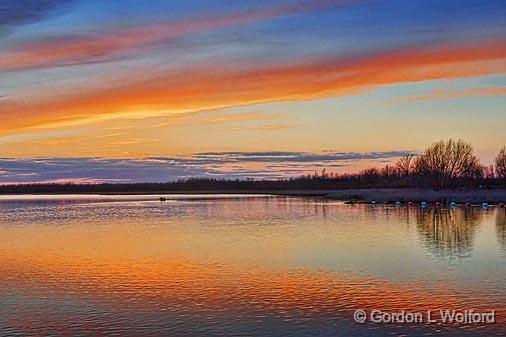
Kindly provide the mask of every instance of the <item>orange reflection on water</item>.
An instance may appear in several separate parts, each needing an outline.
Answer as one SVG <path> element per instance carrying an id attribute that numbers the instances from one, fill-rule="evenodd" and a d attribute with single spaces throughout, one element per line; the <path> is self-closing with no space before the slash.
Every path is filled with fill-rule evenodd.
<path id="1" fill-rule="evenodd" d="M 97 223 L 67 221 L 63 223 L 49 221 L 32 224 L 26 222 L 0 226 L 0 290 L 0 315 L 9 325 L 12 332 L 71 335 L 84 331 L 97 335 L 108 335 L 115 333 L 134 336 L 158 334 L 182 335 L 181 331 L 192 331 L 185 324 L 203 325 L 207 323 L 228 324 L 233 333 L 233 323 L 243 325 L 250 321 L 268 326 L 275 320 L 300 327 L 331 323 L 334 329 L 345 326 L 364 329 L 351 319 L 354 309 L 419 312 L 443 309 L 486 311 L 495 310 L 497 323 L 492 325 L 408 325 L 417 334 L 443 331 L 456 334 L 472 330 L 485 335 L 496 335 L 505 330 L 506 307 L 500 286 L 496 288 L 437 277 L 430 282 L 423 278 L 402 279 L 395 276 L 379 275 L 371 270 L 357 271 L 331 270 L 319 263 L 303 265 L 290 263 L 293 254 L 313 255 L 321 247 L 327 248 L 347 242 L 360 248 L 373 244 L 383 245 L 385 250 L 403 248 L 380 238 L 378 242 L 370 239 L 386 231 L 388 238 L 402 241 L 404 233 L 396 233 L 399 223 L 405 224 L 407 232 L 424 239 L 431 248 L 440 248 L 449 254 L 462 246 L 467 253 L 476 240 L 476 231 L 484 218 L 494 220 L 499 234 L 503 223 L 502 214 L 446 212 L 380 208 L 350 207 L 317 201 L 307 202 L 284 200 L 256 201 L 252 199 L 239 202 L 227 201 L 191 204 L 193 214 L 154 221 L 148 214 L 138 217 L 137 211 L 144 212 L 146 205 L 129 205 L 131 219 L 115 222 L 109 206 L 92 205 L 87 208 L 80 207 L 80 212 L 98 212 L 101 206 L 111 218 Z M 381 329 L 399 334 L 402 326 L 366 325 L 365 329 Z M 343 259 L 342 250 L 336 250 L 332 259 Z M 59 213 L 76 206 L 62 205 Z M 359 236 L 345 236 L 348 231 L 359 232 Z M 389 261 L 379 260 L 388 268 Z M 282 221 L 295 213 L 297 217 Z M 250 335 L 264 335 L 253 331 Z M 281 213 L 281 219 L 272 215 Z M 260 241 L 248 242 L 256 237 Z"/>
<path id="2" fill-rule="evenodd" d="M 255 268 L 241 269 L 236 266 L 219 264 L 203 264 L 184 257 L 176 257 L 168 259 L 137 259 L 133 258 L 80 256 L 71 257 L 55 254 L 11 252 L 1 250 L 2 258 L 0 288 L 13 289 L 26 294 L 43 291 L 48 293 L 53 301 L 69 299 L 84 301 L 106 302 L 113 307 L 127 306 L 137 311 L 153 311 L 157 312 L 181 310 L 187 312 L 206 310 L 217 315 L 226 315 L 240 312 L 253 314 L 263 317 L 275 316 L 287 320 L 313 316 L 325 319 L 350 320 L 354 309 L 420 312 L 443 309 L 487 311 L 494 308 L 498 322 L 496 325 L 470 326 L 444 326 L 437 329 L 482 329 L 486 331 L 504 328 L 506 309 L 504 303 L 492 301 L 484 296 L 486 289 L 466 288 L 452 284 L 438 284 L 429 290 L 421 283 L 398 283 L 388 280 L 310 270 L 271 270 L 259 267 Z M 65 335 L 65 321 L 58 323 L 62 318 L 55 312 L 38 312 L 28 307 L 23 316 L 27 319 L 10 322 L 22 331 L 40 330 L 38 324 L 45 323 Z"/>

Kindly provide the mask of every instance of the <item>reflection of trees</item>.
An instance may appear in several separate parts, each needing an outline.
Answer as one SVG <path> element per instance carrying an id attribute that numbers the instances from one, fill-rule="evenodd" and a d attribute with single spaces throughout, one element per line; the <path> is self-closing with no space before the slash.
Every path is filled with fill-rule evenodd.
<path id="1" fill-rule="evenodd" d="M 429 250 L 437 256 L 442 258 L 463 257 L 469 256 L 470 252 L 472 251 L 477 225 L 481 219 L 482 214 L 480 210 L 470 209 L 454 209 L 450 210 L 440 209 L 435 209 L 427 210 L 417 209 L 415 214 L 418 232 L 422 239 L 428 246 Z"/>
<path id="2" fill-rule="evenodd" d="M 502 248 L 506 250 L 506 209 L 497 209 L 496 214 L 495 220 L 496 224 L 496 233 L 499 244 Z"/>

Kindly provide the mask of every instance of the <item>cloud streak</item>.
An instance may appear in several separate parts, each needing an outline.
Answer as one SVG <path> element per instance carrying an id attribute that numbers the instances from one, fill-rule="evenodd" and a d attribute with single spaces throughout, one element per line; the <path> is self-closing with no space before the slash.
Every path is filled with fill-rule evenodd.
<path id="1" fill-rule="evenodd" d="M 414 95 L 401 97 L 390 100 L 387 102 L 412 101 L 438 100 L 443 99 L 453 99 L 465 97 L 485 97 L 502 96 L 506 96 L 506 87 L 485 87 L 481 88 L 473 88 L 458 90 L 448 90 L 444 89 L 436 90 L 426 94 Z"/>
<path id="2" fill-rule="evenodd" d="M 162 182 L 191 177 L 243 178 L 276 178 L 311 173 L 322 168 L 335 168 L 349 165 L 354 162 L 361 161 L 377 161 L 387 159 L 394 159 L 413 151 L 359 152 L 331 152 L 319 153 L 297 152 L 216 152 L 198 153 L 188 156 L 166 157 L 153 157 L 142 159 L 110 159 L 81 157 L 77 158 L 54 158 L 22 159 L 6 158 L 0 159 L 0 183 L 57 182 L 69 181 L 74 182 Z"/>
<path id="3" fill-rule="evenodd" d="M 290 5 L 263 8 L 208 17 L 194 18 L 171 22 L 129 27 L 90 36 L 77 36 L 56 38 L 24 44 L 11 49 L 0 56 L 0 71 L 6 71 L 45 67 L 51 67 L 74 64 L 96 62 L 100 62 L 112 56 L 117 56 L 130 50 L 152 45 L 163 41 L 193 33 L 255 22 L 277 17 L 299 14 L 338 5 L 343 6 L 353 1 L 350 0 L 321 0 L 317 1 L 303 1 Z"/>
<path id="4" fill-rule="evenodd" d="M 43 19 L 46 15 L 59 6 L 70 2 L 73 0 L 19 0 L 15 1 L 0 1 L 0 27 L 19 25 L 36 21 Z"/>
<path id="5" fill-rule="evenodd" d="M 4 133 L 26 127 L 38 128 L 48 126 L 52 127 L 78 121 L 88 122 L 98 119 L 122 116 L 135 117 L 169 114 L 175 112 L 188 112 L 284 100 L 303 100 L 361 92 L 374 86 L 444 79 L 506 74 L 506 39 L 459 44 L 441 44 L 397 49 L 347 57 L 334 57 L 307 60 L 300 62 L 286 62 L 254 67 L 237 64 L 211 64 L 173 71 L 160 72 L 155 74 L 148 72 L 141 77 L 127 79 L 122 83 L 115 82 L 112 86 L 107 88 L 107 82 L 85 90 L 41 98 L 35 93 L 23 101 L 6 98 L 0 104 L 0 113 L 2 120 L 0 131 Z"/>

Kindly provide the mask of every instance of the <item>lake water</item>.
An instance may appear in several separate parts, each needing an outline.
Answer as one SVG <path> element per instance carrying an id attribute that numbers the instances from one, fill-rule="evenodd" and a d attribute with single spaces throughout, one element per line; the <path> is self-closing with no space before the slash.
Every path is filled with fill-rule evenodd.
<path id="1" fill-rule="evenodd" d="M 1 196 L 0 202 L 0 336 L 358 336 L 413 336 L 436 335 L 461 336 L 506 336 L 506 210 L 498 208 L 438 210 L 387 206 L 351 205 L 321 199 L 236 195 L 171 195 L 162 203 L 154 196 Z M 495 323 L 442 323 L 439 309 L 482 313 L 494 311 Z M 423 322 L 373 323 L 370 316 L 374 309 L 389 313 L 422 313 Z M 358 323 L 353 319 L 356 309 L 365 311 L 366 323 Z M 436 316 L 435 322 L 427 323 L 426 311 Z"/>

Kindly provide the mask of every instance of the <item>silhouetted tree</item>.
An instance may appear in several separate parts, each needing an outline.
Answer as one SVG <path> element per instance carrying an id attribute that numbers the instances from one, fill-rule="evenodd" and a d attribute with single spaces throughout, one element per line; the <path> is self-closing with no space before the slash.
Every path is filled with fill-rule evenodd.
<path id="1" fill-rule="evenodd" d="M 487 179 L 494 179 L 495 177 L 495 169 L 494 165 L 490 164 L 492 165 L 487 166 L 483 166 L 482 170 L 483 172 L 483 177 Z"/>
<path id="2" fill-rule="evenodd" d="M 495 157 L 495 161 L 496 173 L 499 178 L 506 179 L 506 147 L 503 147 L 496 158 Z"/>
<path id="3" fill-rule="evenodd" d="M 359 174 L 359 180 L 367 184 L 376 184 L 380 177 L 380 171 L 375 167 L 370 167 L 372 168 L 367 168 L 360 171 Z"/>
<path id="4" fill-rule="evenodd" d="M 406 155 L 401 157 L 395 164 L 395 165 L 400 172 L 401 175 L 409 177 L 412 173 L 413 169 L 413 166 L 415 162 L 415 158 L 414 154 L 408 154 Z"/>
<path id="5" fill-rule="evenodd" d="M 432 187 L 436 190 L 451 187 L 456 180 L 460 178 L 476 178 L 482 175 L 482 168 L 478 159 L 474 154 L 472 145 L 461 140 L 455 141 L 451 139 L 445 141 L 443 140 L 433 143 L 415 163 L 419 166 L 416 170 L 419 174 L 424 175 L 429 177 L 432 183 Z"/>

